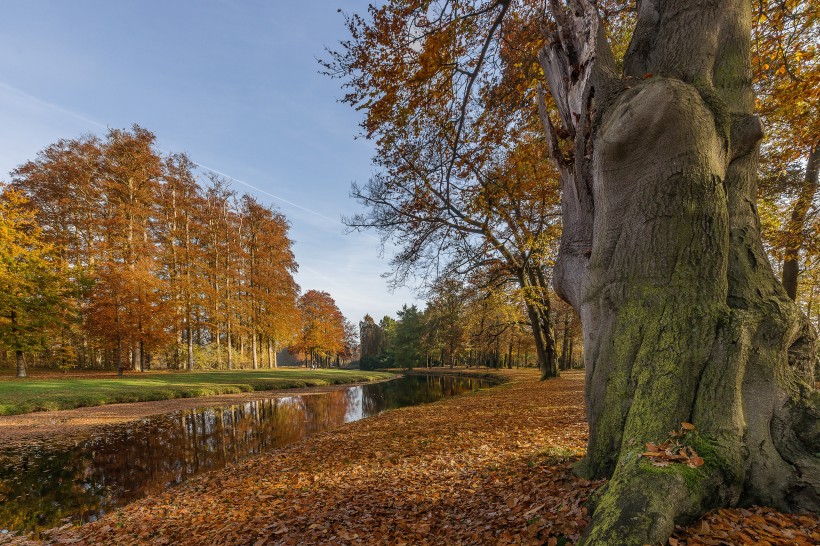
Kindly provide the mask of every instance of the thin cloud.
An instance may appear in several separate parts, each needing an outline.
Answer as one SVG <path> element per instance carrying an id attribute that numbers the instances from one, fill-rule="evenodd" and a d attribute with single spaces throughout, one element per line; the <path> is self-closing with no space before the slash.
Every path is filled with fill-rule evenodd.
<path id="1" fill-rule="evenodd" d="M 15 93 L 30 100 L 61 113 L 83 121 L 89 124 L 97 126 L 106 129 L 109 128 L 105 125 L 82 115 L 36 97 L 20 89 L 9 85 L 3 82 L 0 82 L 0 87 Z"/>
<path id="2" fill-rule="evenodd" d="M 344 227 L 345 225 L 341 222 L 316 211 L 310 209 L 259 188 L 253 185 L 217 170 L 197 162 L 193 162 L 197 167 L 219 175 L 237 183 L 247 187 L 261 194 L 265 195 L 303 211 L 317 216 L 333 223 Z"/>

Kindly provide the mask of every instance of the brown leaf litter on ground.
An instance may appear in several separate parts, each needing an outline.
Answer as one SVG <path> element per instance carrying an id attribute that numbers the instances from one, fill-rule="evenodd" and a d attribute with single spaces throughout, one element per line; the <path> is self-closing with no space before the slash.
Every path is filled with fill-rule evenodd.
<path id="1" fill-rule="evenodd" d="M 585 481 L 572 474 L 570 464 L 582 454 L 587 432 L 583 409 L 583 374 L 572 372 L 555 381 L 539 382 L 535 371 L 503 371 L 512 381 L 505 385 L 430 404 L 391 411 L 314 436 L 296 444 L 199 476 L 156 497 L 137 501 L 95 523 L 77 527 L 69 526 L 50 532 L 48 541 L 59 544 L 254 544 L 546 544 L 552 546 L 576 542 L 589 519 L 583 502 L 602 483 Z M 743 544 L 746 538 L 777 544 L 817 543 L 818 518 L 814 516 L 785 515 L 765 509 L 721 510 L 685 530 L 680 529 L 670 544 Z"/>

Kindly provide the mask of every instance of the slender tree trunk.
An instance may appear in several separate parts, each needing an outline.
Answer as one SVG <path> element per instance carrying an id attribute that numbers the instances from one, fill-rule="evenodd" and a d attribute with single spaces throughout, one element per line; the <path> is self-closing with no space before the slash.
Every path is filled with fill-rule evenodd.
<path id="1" fill-rule="evenodd" d="M 806 217 L 818 188 L 818 175 L 820 171 L 820 142 L 816 142 L 809 153 L 804 181 L 799 194 L 793 206 L 791 216 L 786 226 L 784 256 L 782 274 L 782 282 L 788 296 L 795 301 L 797 297 L 800 253 L 803 247 L 806 235 L 804 234 Z"/>
<path id="2" fill-rule="evenodd" d="M 251 341 L 252 361 L 253 369 L 255 370 L 259 368 L 258 351 L 258 345 L 257 340 L 258 334 L 252 332 L 251 337 Z"/>
<path id="3" fill-rule="evenodd" d="M 186 313 L 186 317 L 187 335 L 186 339 L 187 345 L 187 353 L 186 366 L 188 371 L 192 371 L 194 366 L 193 349 L 193 333 L 191 317 L 191 311 L 190 306 L 187 306 Z"/>
<path id="4" fill-rule="evenodd" d="M 25 378 L 27 375 L 23 355 L 23 351 L 19 349 L 15 350 L 16 366 L 16 378 Z"/>
<path id="5" fill-rule="evenodd" d="M 233 370 L 233 349 L 231 332 L 230 325 L 230 321 L 228 321 L 226 335 L 227 360 L 229 370 Z"/>
<path id="6" fill-rule="evenodd" d="M 521 345 L 521 339 L 519 335 L 517 338 L 517 342 L 516 353 L 515 362 L 516 368 L 520 368 Z"/>
<path id="7" fill-rule="evenodd" d="M 569 314 L 568 312 L 564 318 L 563 325 L 563 336 L 562 343 L 561 356 L 559 362 L 559 368 L 563 370 L 569 369 L 568 351 L 569 341 Z"/>
<path id="8" fill-rule="evenodd" d="M 130 349 L 131 371 L 139 371 L 139 347 L 138 342 L 132 341 L 130 344 Z"/>
<path id="9" fill-rule="evenodd" d="M 216 346 L 217 366 L 218 369 L 222 369 L 222 363 L 221 342 L 219 328 L 217 325 L 215 328 L 215 334 L 214 338 Z"/>
<path id="10" fill-rule="evenodd" d="M 115 353 L 115 358 L 118 377 L 122 377 L 123 373 L 122 358 L 122 340 L 120 335 L 117 336 L 117 341 Z"/>
<path id="11" fill-rule="evenodd" d="M 139 351 L 139 371 L 142 372 L 144 371 L 144 367 L 146 356 L 144 350 L 144 340 L 140 340 L 138 349 Z"/>
<path id="12" fill-rule="evenodd" d="M 536 350 L 543 379 L 558 377 L 558 366 L 555 351 L 555 345 L 550 318 L 550 305 L 548 295 L 548 286 L 542 274 L 536 270 L 522 268 L 518 273 L 518 280 L 525 293 L 525 303 L 534 338 Z"/>
<path id="13" fill-rule="evenodd" d="M 816 336 L 771 269 L 762 245 L 755 201 L 757 150 L 763 127 L 754 112 L 750 57 L 751 5 L 747 0 L 641 0 L 637 25 L 624 64 L 624 78 L 617 75 L 594 2 L 572 0 L 573 10 L 555 10 L 559 31 L 551 35 L 539 58 L 560 116 L 561 130 L 556 132 L 541 103 L 546 135 L 563 180 L 563 234 L 555 271 L 556 292 L 579 312 L 583 326 L 587 409 L 590 431 L 586 457 L 577 470 L 587 477 L 610 477 L 597 499 L 581 544 L 652 544 L 666 541 L 676 525 L 689 522 L 714 506 L 760 503 L 784 510 L 820 510 L 820 438 L 818 396 L 812 377 Z M 676 462 L 660 469 L 641 455 L 647 442 L 663 442 L 683 422 L 693 423 L 697 432 L 686 437 L 706 463 L 696 469 Z M 559 132 L 572 138 L 575 152 L 570 162 L 557 145 Z"/>
<path id="14" fill-rule="evenodd" d="M 19 348 L 15 350 L 16 366 L 16 377 L 20 378 L 24 378 L 27 376 L 22 350 Z M 19 344 L 21 342 L 18 338 L 18 331 L 17 314 L 15 310 L 10 311 L 10 317 L 12 340 L 15 344 Z"/>

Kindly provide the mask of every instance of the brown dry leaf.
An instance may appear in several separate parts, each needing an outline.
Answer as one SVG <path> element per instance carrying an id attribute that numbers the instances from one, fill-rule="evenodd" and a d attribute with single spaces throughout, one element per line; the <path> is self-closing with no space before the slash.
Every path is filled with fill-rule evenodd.
<path id="1" fill-rule="evenodd" d="M 645 457 L 664 457 L 665 454 L 663 452 L 655 451 L 648 451 L 641 454 L 641 455 Z"/>
<path id="2" fill-rule="evenodd" d="M 578 541 L 589 519 L 583 503 L 602 482 L 580 480 L 572 473 L 572 461 L 581 455 L 588 435 L 584 417 L 583 373 L 565 371 L 559 379 L 540 383 L 537 371 L 502 371 L 513 381 L 507 385 L 436 403 L 391 411 L 362 421 L 346 424 L 279 450 L 261 454 L 221 470 L 205 473 L 158 495 L 138 501 L 89 525 L 62 528 L 49 537 L 49 543 L 115 544 L 236 545 L 258 542 L 273 545 L 386 543 L 391 544 L 550 544 L 562 535 L 570 545 Z M 710 514 L 690 528 L 677 530 L 674 537 L 681 546 L 743 543 L 739 533 L 775 544 L 796 544 L 798 531 L 804 543 L 817 542 L 818 523 L 815 515 L 788 515 L 753 507 L 747 514 L 760 516 L 762 524 L 733 509 Z M 138 539 L 141 528 L 150 529 L 150 538 Z M 660 453 L 672 447 L 671 442 L 656 446 Z M 687 452 L 691 463 L 697 454 Z M 671 462 L 659 459 L 661 467 Z"/>
<path id="3" fill-rule="evenodd" d="M 699 456 L 695 455 L 689 459 L 689 466 L 696 468 L 702 466 L 704 463 L 704 459 Z"/>

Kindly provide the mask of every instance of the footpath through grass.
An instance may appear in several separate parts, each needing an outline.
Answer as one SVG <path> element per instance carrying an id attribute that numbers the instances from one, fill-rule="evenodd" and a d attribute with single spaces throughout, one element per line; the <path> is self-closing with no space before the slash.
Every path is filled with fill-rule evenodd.
<path id="1" fill-rule="evenodd" d="M 189 372 L 130 374 L 122 378 L 84 378 L 80 377 L 12 380 L 0 381 L 0 415 L 12 415 L 32 412 L 67 409 L 108 404 L 187 398 L 256 391 L 321 386 L 394 378 L 393 374 L 373 371 L 318 369 L 278 368 L 280 369 Z"/>

